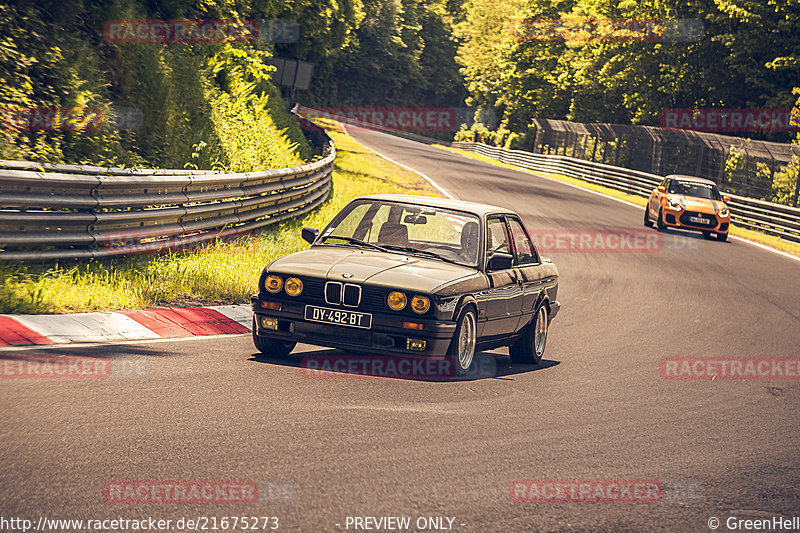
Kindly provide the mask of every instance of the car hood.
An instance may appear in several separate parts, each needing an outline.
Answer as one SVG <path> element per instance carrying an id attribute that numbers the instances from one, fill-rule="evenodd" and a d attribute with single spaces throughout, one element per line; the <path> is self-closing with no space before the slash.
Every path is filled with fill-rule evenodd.
<path id="1" fill-rule="evenodd" d="M 269 272 L 290 275 L 305 276 L 357 283 L 367 283 L 382 286 L 430 293 L 439 286 L 452 281 L 476 274 L 477 269 L 427 258 L 346 247 L 328 246 L 316 246 L 307 250 L 291 254 L 278 259 L 269 265 Z M 345 273 L 352 276 L 344 277 Z"/>
<path id="2" fill-rule="evenodd" d="M 687 210 L 710 214 L 714 214 L 725 206 L 723 202 L 702 198 L 679 195 L 670 195 L 670 198 L 674 201 L 680 202 Z"/>

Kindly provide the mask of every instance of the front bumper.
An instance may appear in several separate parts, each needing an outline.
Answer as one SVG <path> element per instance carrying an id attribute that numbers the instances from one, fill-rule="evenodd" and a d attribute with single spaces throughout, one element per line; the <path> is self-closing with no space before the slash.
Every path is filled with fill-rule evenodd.
<path id="1" fill-rule="evenodd" d="M 255 319 L 255 334 L 292 342 L 301 342 L 315 345 L 359 351 L 411 355 L 444 356 L 447 351 L 456 328 L 456 323 L 437 320 L 432 318 L 412 318 L 392 315 L 384 312 L 372 312 L 372 325 L 370 329 L 359 328 L 308 321 L 305 317 L 305 303 L 294 303 L 269 299 L 271 303 L 280 303 L 280 310 L 266 309 L 262 306 L 263 299 L 259 296 L 252 296 L 251 304 Z M 277 318 L 277 329 L 268 329 L 262 326 L 262 318 Z M 403 322 L 411 322 L 422 324 L 423 330 L 407 329 L 402 327 Z M 419 342 L 409 344 L 409 340 L 414 341 L 424 341 L 424 349 L 419 349 Z M 323 303 L 321 307 L 331 307 Z"/>
<path id="2" fill-rule="evenodd" d="M 683 209 L 677 210 L 667 207 L 664 211 L 663 221 L 666 226 L 676 228 L 698 231 L 704 231 L 724 234 L 728 232 L 730 224 L 730 216 L 722 217 L 714 213 L 710 213 L 689 211 Z M 713 221 L 708 224 L 701 224 L 691 221 L 689 217 L 700 215 Z"/>
<path id="3" fill-rule="evenodd" d="M 560 302 L 556 301 L 553 301 L 549 303 L 549 311 L 550 309 L 548 323 L 554 319 L 557 315 L 560 310 L 561 306 Z"/>

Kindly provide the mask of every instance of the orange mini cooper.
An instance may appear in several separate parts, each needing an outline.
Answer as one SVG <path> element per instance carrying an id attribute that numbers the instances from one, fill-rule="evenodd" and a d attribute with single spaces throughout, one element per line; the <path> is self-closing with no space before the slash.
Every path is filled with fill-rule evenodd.
<path id="1" fill-rule="evenodd" d="M 727 239 L 730 223 L 730 213 L 726 202 L 730 202 L 730 197 L 721 195 L 717 186 L 713 181 L 696 177 L 679 175 L 669 175 L 651 192 L 644 214 L 644 224 L 649 227 L 654 221 L 659 232 L 669 227 L 701 231 L 705 238 L 710 238 L 713 232 L 718 240 L 723 242 Z"/>

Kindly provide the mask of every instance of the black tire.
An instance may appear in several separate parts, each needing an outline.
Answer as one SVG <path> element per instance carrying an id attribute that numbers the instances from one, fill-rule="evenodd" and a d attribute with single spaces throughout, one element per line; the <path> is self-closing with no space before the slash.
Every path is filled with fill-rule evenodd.
<path id="1" fill-rule="evenodd" d="M 253 342 L 257 350 L 263 354 L 272 356 L 281 357 L 289 355 L 296 345 L 296 342 L 286 341 L 258 335 L 256 322 L 253 318 L 252 332 Z"/>
<path id="2" fill-rule="evenodd" d="M 664 224 L 663 219 L 663 208 L 661 208 L 658 214 L 658 218 L 656 222 L 656 226 L 658 231 L 663 231 L 668 227 Z"/>
<path id="3" fill-rule="evenodd" d="M 717 233 L 716 236 L 717 241 L 723 242 L 727 241 L 728 235 L 727 231 L 726 233 Z"/>
<path id="4" fill-rule="evenodd" d="M 649 205 L 645 207 L 644 212 L 644 226 L 647 227 L 651 227 L 651 223 L 649 215 Z"/>
<path id="5" fill-rule="evenodd" d="M 447 352 L 447 359 L 453 367 L 455 376 L 460 376 L 466 374 L 473 365 L 477 338 L 477 320 L 475 311 L 473 307 L 467 306 L 462 312 L 458 320 L 456 329 Z"/>
<path id="6" fill-rule="evenodd" d="M 526 329 L 523 335 L 513 344 L 509 348 L 509 353 L 512 363 L 519 364 L 539 364 L 545 351 L 548 328 L 549 316 L 547 305 L 541 305 L 537 311 L 533 319 Z"/>

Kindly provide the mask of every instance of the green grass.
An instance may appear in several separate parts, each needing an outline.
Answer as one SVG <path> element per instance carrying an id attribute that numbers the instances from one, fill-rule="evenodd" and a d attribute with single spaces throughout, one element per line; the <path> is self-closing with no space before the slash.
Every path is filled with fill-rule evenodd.
<path id="1" fill-rule="evenodd" d="M 359 145 L 342 133 L 331 131 L 337 150 L 332 193 L 326 202 L 309 214 L 269 227 L 259 234 L 224 242 L 218 242 L 193 250 L 157 256 L 142 256 L 113 260 L 91 261 L 87 264 L 53 265 L 46 267 L 7 265 L 0 267 L 0 313 L 57 313 L 188 305 L 245 303 L 255 291 L 259 275 L 264 266 L 273 259 L 308 247 L 300 237 L 300 229 L 305 225 L 322 227 L 352 198 L 366 194 L 397 193 L 438 196 L 434 189 L 418 176 L 383 159 Z"/>
<path id="2" fill-rule="evenodd" d="M 800 245 L 760 232 L 740 227 L 732 224 L 728 234 L 760 244 L 800 257 Z M 606 187 L 574 178 L 559 174 L 543 173 L 536 174 L 567 183 L 589 190 L 595 191 L 611 197 L 624 200 L 642 207 L 646 205 L 647 200 L 642 197 L 628 194 Z M 454 152 L 471 158 L 511 169 L 523 171 L 528 171 L 516 166 L 500 162 L 484 156 L 459 149 L 440 145 L 433 145 L 438 148 Z"/>

